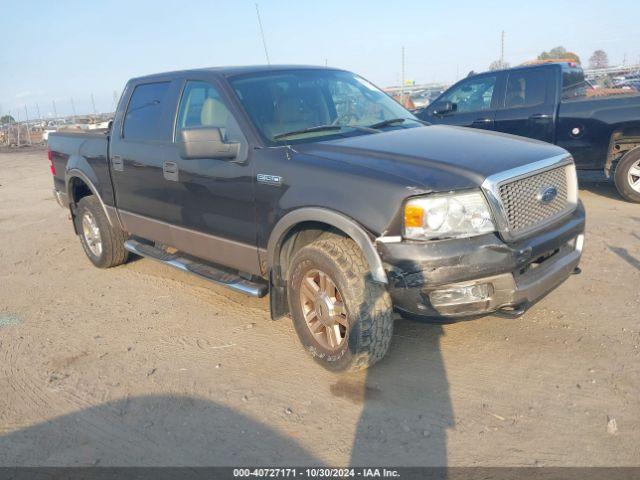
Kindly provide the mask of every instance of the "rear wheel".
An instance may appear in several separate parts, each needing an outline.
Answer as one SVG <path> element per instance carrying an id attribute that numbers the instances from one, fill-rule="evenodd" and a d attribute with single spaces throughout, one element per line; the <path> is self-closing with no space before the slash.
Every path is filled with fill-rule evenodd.
<path id="1" fill-rule="evenodd" d="M 76 218 L 78 232 L 85 253 L 94 265 L 100 268 L 108 268 L 125 263 L 128 257 L 128 252 L 124 249 L 125 234 L 120 228 L 111 225 L 98 199 L 94 196 L 88 196 L 82 198 L 78 203 Z"/>
<path id="2" fill-rule="evenodd" d="M 614 175 L 615 184 L 618 191 L 625 200 L 633 202 L 640 203 L 640 149 L 635 149 L 624 155 L 622 159 L 617 164 Z"/>
<path id="3" fill-rule="evenodd" d="M 389 347 L 393 329 L 392 303 L 384 286 L 372 281 L 367 263 L 357 245 L 349 239 L 333 233 L 328 233 L 298 251 L 292 261 L 288 283 L 290 309 L 296 331 L 305 349 L 324 367 L 333 371 L 358 370 L 366 368 L 383 358 Z"/>

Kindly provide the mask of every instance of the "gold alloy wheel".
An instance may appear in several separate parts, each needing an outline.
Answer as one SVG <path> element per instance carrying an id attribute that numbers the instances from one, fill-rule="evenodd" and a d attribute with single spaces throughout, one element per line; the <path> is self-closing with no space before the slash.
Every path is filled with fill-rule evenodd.
<path id="1" fill-rule="evenodd" d="M 347 315 L 342 296 L 332 279 L 325 273 L 316 269 L 307 272 L 303 278 L 300 287 L 300 301 L 306 324 L 315 339 L 325 348 L 331 350 L 336 350 L 341 347 L 346 339 L 348 326 Z"/>

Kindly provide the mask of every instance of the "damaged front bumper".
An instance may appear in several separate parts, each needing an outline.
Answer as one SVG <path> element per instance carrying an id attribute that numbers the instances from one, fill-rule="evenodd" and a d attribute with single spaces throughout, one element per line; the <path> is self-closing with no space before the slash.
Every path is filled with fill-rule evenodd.
<path id="1" fill-rule="evenodd" d="M 461 317 L 485 314 L 497 311 L 520 312 L 562 283 L 579 265 L 584 239 L 585 215 L 583 205 L 579 204 L 578 208 L 560 223 L 550 227 L 528 238 L 513 244 L 504 243 L 497 235 L 491 234 L 470 238 L 423 242 L 400 241 L 393 243 L 378 243 L 378 250 L 387 270 L 389 289 L 396 310 L 405 315 L 426 317 Z"/>

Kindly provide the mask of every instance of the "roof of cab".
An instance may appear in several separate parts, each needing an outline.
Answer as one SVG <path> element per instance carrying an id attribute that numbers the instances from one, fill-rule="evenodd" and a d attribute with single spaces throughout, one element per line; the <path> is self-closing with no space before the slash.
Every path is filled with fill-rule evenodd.
<path id="1" fill-rule="evenodd" d="M 254 73 L 267 72 L 273 72 L 304 69 L 315 70 L 341 70 L 334 68 L 321 66 L 301 65 L 256 65 L 252 66 L 239 66 L 211 67 L 196 69 L 180 70 L 176 71 L 157 73 L 133 78 L 129 81 L 152 80 L 157 79 L 167 80 L 173 78 L 183 77 L 192 74 L 207 72 L 213 74 L 227 77 L 231 76 Z"/>

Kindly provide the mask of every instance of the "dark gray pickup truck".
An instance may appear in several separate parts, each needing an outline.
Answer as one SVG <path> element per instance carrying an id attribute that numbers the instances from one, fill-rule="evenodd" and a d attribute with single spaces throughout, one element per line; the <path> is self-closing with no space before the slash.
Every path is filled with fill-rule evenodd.
<path id="1" fill-rule="evenodd" d="M 575 166 L 569 153 L 554 145 L 502 134 L 448 126 L 427 126 L 365 79 L 343 70 L 309 67 L 271 66 L 203 69 L 160 74 L 131 80 L 123 93 L 110 130 L 100 133 L 54 133 L 49 136 L 49 155 L 57 200 L 72 213 L 73 225 L 90 260 L 101 269 L 125 263 L 129 253 L 145 256 L 253 296 L 270 295 L 271 316 L 276 319 L 290 314 L 303 346 L 326 368 L 340 370 L 365 368 L 385 356 L 393 331 L 393 310 L 408 316 L 453 318 L 496 312 L 515 316 L 577 271 L 582 249 L 585 214 L 578 197 Z"/>

